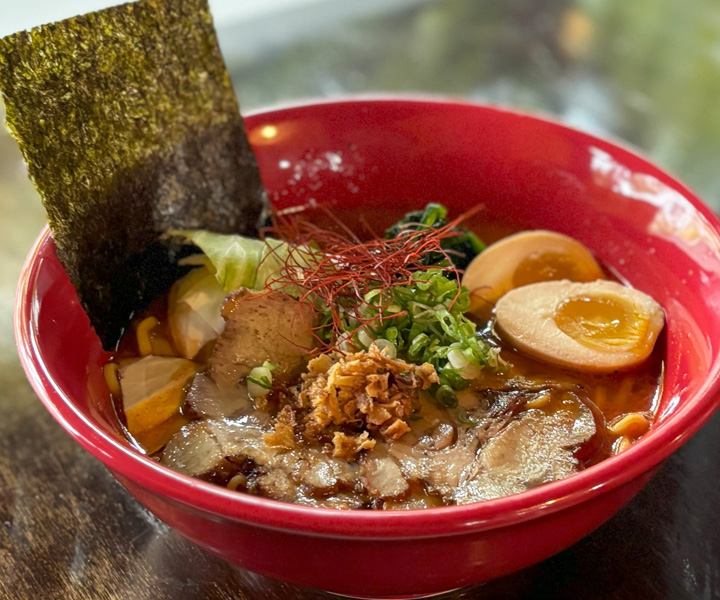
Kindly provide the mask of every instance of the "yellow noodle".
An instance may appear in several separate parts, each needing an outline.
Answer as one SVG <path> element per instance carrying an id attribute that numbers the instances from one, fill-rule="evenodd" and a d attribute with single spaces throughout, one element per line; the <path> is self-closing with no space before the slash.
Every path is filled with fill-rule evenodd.
<path id="1" fill-rule="evenodd" d="M 648 419 L 643 415 L 639 413 L 629 413 L 608 426 L 608 431 L 615 436 L 624 436 L 632 438 L 637 438 L 647 431 L 650 425 Z"/>
<path id="2" fill-rule="evenodd" d="M 158 320 L 154 317 L 150 316 L 142 320 L 138 325 L 136 329 L 137 345 L 141 356 L 146 356 L 152 354 L 152 344 L 150 336 L 152 329 L 158 325 Z"/>
<path id="3" fill-rule="evenodd" d="M 243 485 L 244 486 L 247 480 L 246 476 L 242 474 L 237 474 L 231 478 L 226 487 L 231 490 L 236 490 L 239 486 Z"/>
<path id="4" fill-rule="evenodd" d="M 531 400 L 527 401 L 524 406 L 528 409 L 539 408 L 544 407 L 548 405 L 551 399 L 551 393 L 547 392 L 541 395 L 538 395 Z"/>
<path id="5" fill-rule="evenodd" d="M 607 400 L 607 390 L 603 385 L 598 385 L 595 390 L 594 399 L 595 405 L 602 410 L 606 406 Z"/>
<path id="6" fill-rule="evenodd" d="M 103 366 L 104 377 L 110 392 L 112 395 L 119 398 L 121 393 L 119 383 L 118 373 L 119 367 L 117 363 L 109 363 Z"/>
<path id="7" fill-rule="evenodd" d="M 150 339 L 152 350 L 152 354 L 156 356 L 177 356 L 177 354 L 172 347 L 168 340 L 161 336 L 153 335 Z"/>
<path id="8" fill-rule="evenodd" d="M 616 441 L 613 446 L 613 453 L 618 454 L 630 448 L 633 444 L 633 440 L 627 436 L 619 437 Z"/>
<path id="9" fill-rule="evenodd" d="M 617 393 L 614 398 L 614 402 L 615 406 L 621 408 L 625 405 L 628 400 L 634 384 L 634 379 L 631 377 L 625 377 L 621 382 L 619 387 Z"/>

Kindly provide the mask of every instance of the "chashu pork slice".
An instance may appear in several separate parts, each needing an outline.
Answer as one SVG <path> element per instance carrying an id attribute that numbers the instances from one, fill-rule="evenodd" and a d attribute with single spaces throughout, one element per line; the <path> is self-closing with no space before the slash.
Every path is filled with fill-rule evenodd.
<path id="1" fill-rule="evenodd" d="M 252 461 L 252 464 L 266 464 L 278 451 L 266 445 L 263 438 L 263 430 L 258 420 L 249 415 L 237 419 L 201 420 L 191 422 L 178 431 L 170 440 L 164 448 L 161 459 L 162 464 L 184 474 L 220 483 L 224 483 L 237 472 L 243 469 L 245 462 Z"/>
<path id="2" fill-rule="evenodd" d="M 430 493 L 441 497 L 447 502 L 453 502 L 455 492 L 463 473 L 474 461 L 479 448 L 487 435 L 488 408 L 478 401 L 475 407 L 468 410 L 468 414 L 478 423 L 477 427 L 469 428 L 457 426 L 446 409 L 441 408 L 429 402 L 425 403 L 419 414 L 420 418 L 411 422 L 412 432 L 388 445 L 388 451 L 398 464 L 406 479 L 422 482 Z"/>
<path id="3" fill-rule="evenodd" d="M 565 408 L 548 414 L 540 409 L 529 409 L 520 414 L 484 445 L 471 466 L 464 471 L 455 494 L 456 504 L 463 504 L 496 498 L 516 493 L 570 476 L 579 470 L 579 464 L 573 453 L 597 432 L 593 412 L 580 400 L 565 403 Z"/>
<path id="4" fill-rule="evenodd" d="M 268 414 L 254 411 L 254 407 L 248 393 L 246 385 L 220 386 L 206 373 L 198 373 L 194 378 L 185 398 L 186 404 L 202 419 L 218 419 L 234 417 L 252 413 L 265 425 L 271 420 Z"/>
<path id="5" fill-rule="evenodd" d="M 391 499 L 403 497 L 409 492 L 409 485 L 397 461 L 389 454 L 385 444 L 378 444 L 361 458 L 360 479 L 366 491 L 374 498 Z"/>
<path id="6" fill-rule="evenodd" d="M 461 429 L 458 433 L 457 441 L 453 444 L 440 450 L 424 447 L 419 444 L 411 445 L 401 440 L 389 446 L 389 453 L 398 464 L 405 478 L 421 481 L 425 484 L 429 492 L 440 495 L 447 501 L 452 501 L 463 472 L 472 465 L 481 442 L 481 437 L 473 430 Z"/>
<path id="7" fill-rule="evenodd" d="M 254 368 L 262 365 L 266 360 L 277 366 L 273 374 L 273 382 L 292 382 L 304 371 L 308 361 L 308 354 L 314 346 L 313 323 L 315 313 L 312 306 L 280 292 L 256 292 L 242 288 L 226 298 L 222 311 L 226 326 L 216 343 L 209 361 L 209 370 L 212 377 L 219 385 L 234 385 Z"/>
<path id="8" fill-rule="evenodd" d="M 278 500 L 308 505 L 341 508 L 359 508 L 362 504 L 361 498 L 350 493 L 354 489 L 357 478 L 357 465 L 327 455 L 316 448 L 288 451 L 268 445 L 265 441 L 262 415 L 246 415 L 240 418 L 193 421 L 177 432 L 164 448 L 160 463 L 179 472 L 224 486 L 236 475 L 245 475 L 243 489 L 247 492 Z"/>

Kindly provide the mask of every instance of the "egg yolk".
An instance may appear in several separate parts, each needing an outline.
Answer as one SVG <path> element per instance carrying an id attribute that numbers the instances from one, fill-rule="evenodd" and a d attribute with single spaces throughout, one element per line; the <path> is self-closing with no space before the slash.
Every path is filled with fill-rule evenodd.
<path id="1" fill-rule="evenodd" d="M 549 251 L 537 251 L 531 253 L 520 261 L 512 276 L 512 288 L 515 288 L 543 281 L 567 279 L 571 281 L 582 281 L 586 279 L 585 271 L 579 263 L 576 257 L 572 254 Z"/>
<path id="2" fill-rule="evenodd" d="M 642 351 L 645 347 L 648 319 L 634 310 L 633 306 L 616 298 L 599 295 L 583 295 L 569 298 L 560 303 L 555 311 L 554 320 L 561 331 L 583 345 L 600 350 Z"/>

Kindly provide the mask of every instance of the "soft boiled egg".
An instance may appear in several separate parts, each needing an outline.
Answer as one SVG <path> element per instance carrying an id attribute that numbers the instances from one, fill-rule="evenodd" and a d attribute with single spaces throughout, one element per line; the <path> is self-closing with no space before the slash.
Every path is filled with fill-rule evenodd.
<path id="1" fill-rule="evenodd" d="M 472 303 L 470 313 L 483 320 L 489 319 L 496 302 L 507 292 L 515 288 L 539 282 L 565 279 L 578 282 L 587 282 L 606 277 L 601 268 L 590 252 L 584 245 L 570 237 L 552 231 L 534 230 L 511 235 L 489 246 L 469 264 L 462 279 L 462 284 L 470 291 Z"/>
<path id="2" fill-rule="evenodd" d="M 537 283 L 513 289 L 498 300 L 495 310 L 497 332 L 508 342 L 519 350 L 537 359 L 571 369 L 597 373 L 628 369 L 643 362 L 650 354 L 664 325 L 664 312 L 660 305 L 651 297 L 639 291 L 608 280 L 580 283 L 563 280 Z"/>

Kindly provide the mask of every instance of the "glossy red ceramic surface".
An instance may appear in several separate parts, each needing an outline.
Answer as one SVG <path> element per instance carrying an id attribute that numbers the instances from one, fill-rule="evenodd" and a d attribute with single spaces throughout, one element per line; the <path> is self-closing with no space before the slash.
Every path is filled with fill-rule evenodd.
<path id="1" fill-rule="evenodd" d="M 653 429 L 629 450 L 565 480 L 513 496 L 472 505 L 405 512 L 347 512 L 290 505 L 228 491 L 170 471 L 136 452 L 120 435 L 110 409 L 100 367 L 106 358 L 54 253 L 53 241 L 43 232 L 28 259 L 19 284 L 16 306 L 16 333 L 21 360 L 36 392 L 59 423 L 84 447 L 104 463 L 142 504 L 178 531 L 231 562 L 274 577 L 350 595 L 383 596 L 437 592 L 497 577 L 537 562 L 569 546 L 614 514 L 647 482 L 662 460 L 690 438 L 717 407 L 720 363 L 720 224 L 715 215 L 681 184 L 627 149 L 548 121 L 508 111 L 453 102 L 369 99 L 320 103 L 279 109 L 248 116 L 246 123 L 271 200 L 281 207 L 317 201 L 348 217 L 359 214 L 379 230 L 401 212 L 434 200 L 446 204 L 455 215 L 480 202 L 486 207 L 475 222 L 488 238 L 519 229 L 546 228 L 572 235 L 590 247 L 617 275 L 660 301 L 667 313 L 665 389 Z"/>

